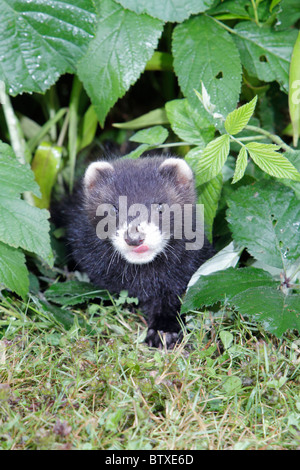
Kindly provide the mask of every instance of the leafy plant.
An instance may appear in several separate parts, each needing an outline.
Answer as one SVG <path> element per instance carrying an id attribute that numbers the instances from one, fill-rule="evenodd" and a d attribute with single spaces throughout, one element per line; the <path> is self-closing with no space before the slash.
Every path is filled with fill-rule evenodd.
<path id="1" fill-rule="evenodd" d="M 201 276 L 189 290 L 183 304 L 185 312 L 217 301 L 262 320 L 267 328 L 279 335 L 288 328 L 298 328 L 299 278 L 299 228 L 300 162 L 298 146 L 300 105 L 299 95 L 299 36 L 296 25 L 300 17 L 298 3 L 294 0 L 237 0 L 173 1 L 107 0 L 50 0 L 0 0 L 0 99 L 4 109 L 0 117 L 1 140 L 12 145 L 0 144 L 0 283 L 25 298 L 29 285 L 25 255 L 40 257 L 52 267 L 48 217 L 52 191 L 61 193 L 66 182 L 71 192 L 86 149 L 108 138 L 122 146 L 127 140 L 133 145 L 124 152 L 133 159 L 152 149 L 176 149 L 195 171 L 198 202 L 204 204 L 207 235 L 210 240 L 216 237 L 218 247 L 222 248 L 232 239 L 237 246 L 237 259 L 242 249 L 247 249 L 246 266 Z M 98 294 L 74 280 L 75 284 L 61 283 L 46 289 L 48 301 L 66 307 Z M 202 297 L 217 282 L 222 282 L 224 298 L 216 288 L 216 297 Z M 145 84 L 151 88 L 150 98 L 143 89 Z M 143 92 L 141 98 L 136 87 L 140 85 Z M 234 285 L 240 285 L 243 290 L 236 292 Z"/>

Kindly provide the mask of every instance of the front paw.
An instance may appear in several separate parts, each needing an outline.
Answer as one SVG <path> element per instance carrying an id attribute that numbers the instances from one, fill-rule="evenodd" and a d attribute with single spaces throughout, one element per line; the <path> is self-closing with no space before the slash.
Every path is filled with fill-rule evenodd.
<path id="1" fill-rule="evenodd" d="M 168 349 L 172 349 L 174 348 L 176 344 L 180 343 L 182 340 L 182 333 L 181 331 L 177 332 L 165 332 L 161 330 L 148 329 L 147 336 L 145 341 L 148 345 L 150 347 L 156 347 L 160 349 L 162 349 L 163 345 L 166 345 L 167 350 Z"/>

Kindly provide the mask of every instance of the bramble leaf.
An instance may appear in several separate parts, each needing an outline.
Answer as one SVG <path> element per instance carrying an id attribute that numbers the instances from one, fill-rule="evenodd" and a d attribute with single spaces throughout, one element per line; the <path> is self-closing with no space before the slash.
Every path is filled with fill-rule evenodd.
<path id="1" fill-rule="evenodd" d="M 198 159 L 195 168 L 197 179 L 198 182 L 202 184 L 209 181 L 220 173 L 229 153 L 229 142 L 230 138 L 228 134 L 224 134 L 210 142 L 203 151 L 199 146 L 191 150 L 187 155 L 187 159 Z"/>
<path id="2" fill-rule="evenodd" d="M 256 164 L 264 171 L 272 176 L 279 178 L 289 178 L 296 181 L 300 181 L 300 174 L 296 168 L 292 164 L 284 155 L 277 152 L 279 146 L 272 144 L 268 144 L 253 142 L 251 142 L 245 145 L 251 157 Z"/>
<path id="3" fill-rule="evenodd" d="M 90 42 L 87 52 L 78 64 L 78 74 L 93 104 L 100 123 L 102 126 L 109 110 L 139 77 L 153 53 L 163 29 L 163 22 L 147 15 L 138 15 L 124 8 L 111 0 L 99 0 L 99 18 L 94 39 Z"/>
<path id="4" fill-rule="evenodd" d="M 164 0 L 163 2 L 160 0 L 153 0 L 149 2 L 148 0 L 115 0 L 125 8 L 133 11 L 138 14 L 146 13 L 156 18 L 158 18 L 166 22 L 181 22 L 188 18 L 190 15 L 206 11 L 215 2 L 212 0 L 189 0 L 188 2 L 184 2 L 181 0 Z"/>
<path id="5" fill-rule="evenodd" d="M 245 246 L 251 255 L 258 260 L 263 262 L 267 265 L 283 269 L 287 268 L 290 262 L 297 259 L 300 255 L 300 233 L 299 229 L 300 211 L 299 201 L 291 189 L 277 182 L 269 181 L 262 181 L 249 186 L 245 186 L 241 187 L 231 195 L 228 201 L 229 208 L 227 212 L 227 219 L 235 241 L 241 246 Z"/>
<path id="6" fill-rule="evenodd" d="M 251 101 L 229 113 L 225 121 L 225 128 L 228 133 L 232 135 L 237 134 L 242 131 L 249 121 L 254 111 L 256 105 L 257 99 L 257 94 Z"/>

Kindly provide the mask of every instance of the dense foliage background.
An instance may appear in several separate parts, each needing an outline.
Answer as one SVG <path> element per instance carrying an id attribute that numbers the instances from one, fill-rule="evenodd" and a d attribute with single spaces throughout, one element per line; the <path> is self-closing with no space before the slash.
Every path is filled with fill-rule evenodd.
<path id="1" fill-rule="evenodd" d="M 83 172 L 87 162 L 110 153 L 136 158 L 146 152 L 174 153 L 186 159 L 195 172 L 199 204 L 204 204 L 207 235 L 219 253 L 193 276 L 181 309 L 188 314 L 188 326 L 198 331 L 206 346 L 196 357 L 208 367 L 209 384 L 213 367 L 221 367 L 221 361 L 210 359 L 220 348 L 210 343 L 216 339 L 214 319 L 226 316 L 231 320 L 237 311 L 245 326 L 243 352 L 234 345 L 234 336 L 225 329 L 220 335 L 225 361 L 243 355 L 254 328 L 258 335 L 264 331 L 281 339 L 290 334 L 295 342 L 300 329 L 300 146 L 298 137 L 300 128 L 300 6 L 298 0 L 167 0 L 163 2 L 156 0 L 0 0 L 0 279 L 1 293 L 0 366 L 5 363 L 6 342 L 24 333 L 26 321 L 48 334 L 46 344 L 64 348 L 78 336 L 80 330 L 89 337 L 132 331 L 130 320 L 119 320 L 129 304 L 136 307 L 137 299 L 128 299 L 125 291 L 117 300 L 91 286 L 83 273 L 67 271 L 62 231 L 50 223 L 50 205 L 72 189 L 76 180 Z M 139 384 L 156 424 L 160 411 L 170 417 L 159 389 L 152 393 L 140 379 L 137 351 L 129 360 L 118 363 L 120 376 L 127 369 Z M 115 444 L 110 435 L 138 424 L 143 411 L 135 409 L 134 419 L 114 408 L 113 413 L 99 416 L 99 424 L 104 425 L 104 448 Z M 111 348 L 101 384 L 113 396 L 112 388 L 106 386 L 111 377 L 117 347 Z M 265 363 L 266 383 L 277 390 L 286 383 L 288 372 L 270 379 L 271 365 Z M 228 398 L 239 392 L 246 383 L 234 376 L 221 390 Z M 180 374 L 187 366 L 175 361 L 167 364 L 156 356 L 152 359 L 165 368 L 163 374 Z M 243 410 L 249 411 L 254 402 L 263 409 L 261 388 L 252 389 Z M 208 399 L 211 412 L 224 412 L 214 389 Z M 54 439 L 63 439 L 71 432 L 69 428 L 57 426 Z M 299 414 L 294 410 L 288 421 L 299 431 Z M 17 425 L 7 429 L 6 442 L 18 434 Z M 263 438 L 267 435 L 265 419 L 255 413 L 255 423 L 263 419 Z M 157 445 L 143 439 L 136 446 L 152 448 Z M 293 355 L 292 379 L 297 377 L 297 359 Z M 100 391 L 93 389 L 87 394 L 91 404 Z M 204 330 L 209 321 L 210 340 L 205 339 Z M 198 322 L 196 312 L 203 312 L 203 323 Z M 250 363 L 255 360 L 253 351 L 246 356 Z M 91 354 L 86 360 L 94 364 L 98 361 Z M 80 343 L 79 350 L 85 354 L 88 348 Z M 4 399 L 11 395 L 3 387 Z M 117 311 L 110 318 L 111 307 Z M 139 334 L 136 345 L 143 341 Z"/>

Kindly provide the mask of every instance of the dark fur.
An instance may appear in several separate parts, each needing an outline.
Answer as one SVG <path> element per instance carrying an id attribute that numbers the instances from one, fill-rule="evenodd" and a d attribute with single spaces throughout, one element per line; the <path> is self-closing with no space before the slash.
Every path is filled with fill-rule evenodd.
<path id="1" fill-rule="evenodd" d="M 70 245 L 73 258 L 80 269 L 88 274 L 89 278 L 95 285 L 115 293 L 127 289 L 129 296 L 138 297 L 141 308 L 146 315 L 149 327 L 146 342 L 151 346 L 161 346 L 160 334 L 166 333 L 166 344 L 170 349 L 179 340 L 181 331 L 178 315 L 180 308 L 180 300 L 192 275 L 203 262 L 213 255 L 213 249 L 206 239 L 203 249 L 196 251 L 186 251 L 185 240 L 171 239 L 165 249 L 149 264 L 130 264 L 116 253 L 109 240 L 100 240 L 96 235 L 95 229 L 99 218 L 94 217 L 97 205 L 104 202 L 117 205 L 119 195 L 126 195 L 128 199 L 128 206 L 134 203 L 142 203 L 150 208 L 151 203 L 163 203 L 174 204 L 195 203 L 195 193 L 194 184 L 182 184 L 174 168 L 158 169 L 164 158 L 150 157 L 137 160 L 122 159 L 111 162 L 116 170 L 100 176 L 98 180 L 86 197 L 81 185 L 63 209 L 63 216 L 67 230 L 67 239 Z"/>

